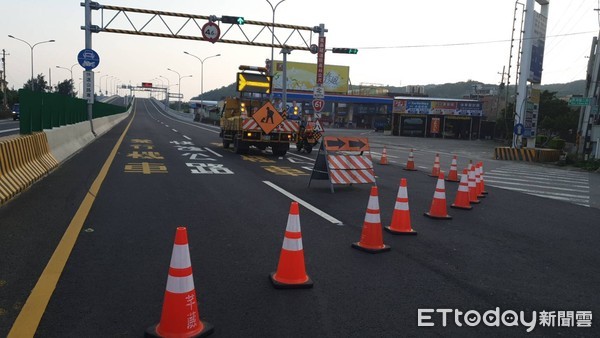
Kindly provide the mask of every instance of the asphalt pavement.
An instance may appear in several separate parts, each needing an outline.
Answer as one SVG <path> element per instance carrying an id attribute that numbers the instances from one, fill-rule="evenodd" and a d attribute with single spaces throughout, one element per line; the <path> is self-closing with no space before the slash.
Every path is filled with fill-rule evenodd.
<path id="1" fill-rule="evenodd" d="M 310 170 L 319 151 L 301 155 L 292 150 L 283 158 L 256 150 L 244 156 L 222 148 L 216 127 L 178 121 L 161 113 L 149 100 L 139 99 L 134 114 L 0 209 L 0 337 L 8 334 L 61 239 L 112 150 L 124 134 L 104 180 L 79 231 L 63 271 L 53 271 L 60 276 L 38 324 L 26 318 L 25 323 L 34 326 L 38 337 L 136 337 L 159 321 L 176 226 L 187 226 L 200 318 L 215 326 L 214 337 L 376 337 L 421 336 L 599 336 L 598 323 L 586 311 L 599 314 L 599 209 L 489 186 L 489 195 L 470 211 L 449 209 L 453 220 L 434 220 L 422 216 L 430 208 L 437 181 L 425 170 L 406 172 L 399 163 L 380 165 L 374 153 L 382 225 L 389 225 L 401 177 L 407 179 L 411 219 L 418 236 L 382 236 L 392 251 L 372 255 L 350 248 L 360 239 L 371 185 L 338 186 L 332 195 L 328 181 L 312 181 L 308 188 Z M 277 267 L 290 206 L 293 199 L 301 200 L 300 218 L 307 273 L 315 283 L 311 290 L 276 290 L 267 278 Z M 468 325 L 476 315 L 495 310 L 503 319 L 498 326 Z M 535 328 L 513 319 L 510 311 L 523 312 L 524 319 L 537 318 Z M 542 312 L 554 311 L 554 327 L 542 327 Z M 454 200 L 458 183 L 445 184 L 448 205 Z M 449 313 L 445 327 L 442 318 L 443 310 Z M 455 316 L 473 309 L 468 317 Z M 575 327 L 590 322 L 592 327 Z"/>

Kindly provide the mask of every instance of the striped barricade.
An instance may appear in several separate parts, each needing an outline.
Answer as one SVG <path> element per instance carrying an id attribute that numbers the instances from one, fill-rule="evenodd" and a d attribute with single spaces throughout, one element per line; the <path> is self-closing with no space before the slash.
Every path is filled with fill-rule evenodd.
<path id="1" fill-rule="evenodd" d="M 0 205 L 32 184 L 59 164 L 50 153 L 47 138 L 45 133 L 36 133 L 31 135 L 23 136 L 5 141 L 0 142 Z"/>
<path id="2" fill-rule="evenodd" d="M 353 137 L 341 137 L 327 136 L 324 137 L 311 174 L 309 185 L 313 179 L 320 180 L 329 180 L 331 192 L 334 193 L 334 185 L 368 184 L 376 182 L 373 164 L 370 152 L 369 142 L 367 138 Z"/>

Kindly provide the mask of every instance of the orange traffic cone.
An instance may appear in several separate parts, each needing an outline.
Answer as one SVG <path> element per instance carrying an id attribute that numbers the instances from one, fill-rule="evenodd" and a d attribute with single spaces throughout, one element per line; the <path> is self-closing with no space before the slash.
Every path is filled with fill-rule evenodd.
<path id="1" fill-rule="evenodd" d="M 477 197 L 480 198 L 485 198 L 485 195 L 483 195 L 483 188 L 481 178 L 481 170 L 480 163 L 477 163 L 475 166 L 476 185 Z"/>
<path id="2" fill-rule="evenodd" d="M 472 163 L 469 164 L 468 172 L 468 176 L 469 198 L 469 202 L 472 204 L 476 204 L 480 203 L 480 199 L 479 201 L 477 197 L 477 192 L 476 179 L 474 167 Z"/>
<path id="3" fill-rule="evenodd" d="M 449 215 L 448 216 L 447 211 L 444 178 L 444 173 L 439 173 L 438 179 L 435 192 L 433 198 L 430 210 L 429 212 L 425 212 L 424 215 L 435 219 L 450 219 L 453 217 Z"/>
<path id="4" fill-rule="evenodd" d="M 409 155 L 407 163 L 405 168 L 404 169 L 404 170 L 411 171 L 416 171 L 414 160 L 413 148 L 412 150 L 411 148 Z"/>
<path id="5" fill-rule="evenodd" d="M 457 182 L 459 182 L 460 181 L 458 177 L 457 166 L 457 159 L 456 155 L 454 155 L 452 160 L 449 173 L 447 179 L 446 177 L 446 181 Z"/>
<path id="6" fill-rule="evenodd" d="M 380 161 L 380 164 L 383 165 L 387 165 L 388 163 L 386 147 L 384 145 L 383 149 L 382 154 Z"/>
<path id="7" fill-rule="evenodd" d="M 483 195 L 487 195 L 489 193 L 485 190 L 484 173 L 483 166 L 483 162 L 480 162 L 480 167 L 481 173 L 480 171 L 481 176 L 481 180 L 482 192 Z"/>
<path id="8" fill-rule="evenodd" d="M 201 337 L 209 335 L 214 331 L 214 327 L 208 323 L 200 320 L 192 272 L 187 235 L 186 227 L 177 227 L 175 241 L 172 253 L 169 271 L 160 322 L 146 330 L 146 336 L 159 337 Z"/>
<path id="9" fill-rule="evenodd" d="M 277 271 L 270 274 L 270 279 L 274 287 L 279 289 L 306 288 L 312 288 L 313 282 L 306 273 L 302 241 L 299 213 L 299 207 L 298 202 L 292 202 L 290 208 L 284 239 L 277 269 Z"/>
<path id="10" fill-rule="evenodd" d="M 469 201 L 468 173 L 468 172 L 465 168 L 462 173 L 457 193 L 455 198 L 455 202 L 450 206 L 453 208 L 463 209 L 467 210 L 471 210 L 472 208 Z"/>
<path id="11" fill-rule="evenodd" d="M 440 161 L 439 154 L 436 154 L 433 167 L 432 169 L 432 173 L 429 175 L 433 177 L 438 177 L 440 173 Z"/>
<path id="12" fill-rule="evenodd" d="M 380 219 L 380 213 L 378 199 L 378 190 L 376 186 L 372 186 L 365 217 L 360 241 L 352 244 L 352 247 L 370 253 L 378 253 L 390 250 L 389 246 L 384 244 L 383 241 L 382 227 Z"/>
<path id="13" fill-rule="evenodd" d="M 412 229 L 411 224 L 409 206 L 407 191 L 407 182 L 405 178 L 402 178 L 400 184 L 398 192 L 392 217 L 391 224 L 389 227 L 384 227 L 385 230 L 393 234 L 404 235 L 415 235 L 418 233 Z"/>

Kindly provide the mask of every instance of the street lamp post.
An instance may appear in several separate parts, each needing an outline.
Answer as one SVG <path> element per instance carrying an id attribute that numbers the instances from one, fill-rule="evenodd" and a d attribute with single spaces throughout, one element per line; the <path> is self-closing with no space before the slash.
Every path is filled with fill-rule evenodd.
<path id="1" fill-rule="evenodd" d="M 45 41 L 38 42 L 32 45 L 26 41 L 19 38 L 17 38 L 12 35 L 8 35 L 9 38 L 12 38 L 20 41 L 25 43 L 30 47 L 31 53 L 31 88 L 33 92 L 34 72 L 34 68 L 33 64 L 34 64 L 33 60 L 34 60 L 33 54 L 34 47 L 40 44 L 54 42 L 56 41 L 54 39 Z"/>
<path id="2" fill-rule="evenodd" d="M 274 74 L 274 46 L 273 48 L 274 42 L 274 32 L 275 26 L 274 28 L 275 20 L 275 12 L 280 3 L 286 1 L 284 0 L 279 1 L 274 7 L 270 0 L 266 0 L 272 9 L 272 41 L 271 56 L 271 60 L 269 70 L 269 74 L 272 78 Z M 270 96 L 270 100 L 273 101 L 273 90 L 271 90 Z"/>
<path id="3" fill-rule="evenodd" d="M 204 61 L 208 60 L 207 59 L 220 56 L 222 54 L 218 54 L 206 57 L 203 59 L 202 59 L 197 56 L 190 53 L 186 51 L 183 53 L 191 56 L 197 59 L 201 62 L 201 90 L 200 101 L 201 99 L 200 108 L 201 110 L 204 109 L 203 106 L 203 96 L 204 92 L 203 87 L 203 77 Z"/>
<path id="4" fill-rule="evenodd" d="M 169 105 L 170 98 L 169 94 L 170 90 L 170 80 L 168 78 L 161 75 L 158 77 L 160 77 L 167 80 L 166 98 L 165 103 L 165 107 L 166 109 Z"/>
<path id="5" fill-rule="evenodd" d="M 181 79 L 185 77 L 192 77 L 192 75 L 184 76 L 182 77 L 179 72 L 169 68 L 166 69 L 177 74 L 178 76 L 178 111 L 181 111 Z"/>
<path id="6" fill-rule="evenodd" d="M 99 81 L 100 83 L 100 92 L 102 95 L 102 92 L 101 81 L 103 77 L 107 77 L 111 75 L 108 74 L 103 75 L 101 76 Z M 106 84 L 105 87 L 106 88 L 107 88 Z"/>
<path id="7" fill-rule="evenodd" d="M 77 63 L 73 64 L 70 68 L 62 67 L 57 65 L 56 68 L 64 69 L 70 71 L 71 81 L 73 81 L 73 67 L 79 64 Z"/>

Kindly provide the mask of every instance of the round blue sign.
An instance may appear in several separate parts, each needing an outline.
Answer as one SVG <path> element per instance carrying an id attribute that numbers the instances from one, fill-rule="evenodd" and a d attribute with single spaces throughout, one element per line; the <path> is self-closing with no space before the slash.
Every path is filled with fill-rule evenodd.
<path id="1" fill-rule="evenodd" d="M 513 133 L 517 135 L 518 136 L 522 135 L 524 131 L 524 125 L 521 123 L 517 123 L 519 124 L 514 125 Z"/>
<path id="2" fill-rule="evenodd" d="M 84 49 L 79 52 L 79 53 L 77 57 L 79 64 L 87 71 L 91 70 L 95 68 L 99 65 L 100 61 L 99 55 L 93 50 L 91 49 Z"/>

